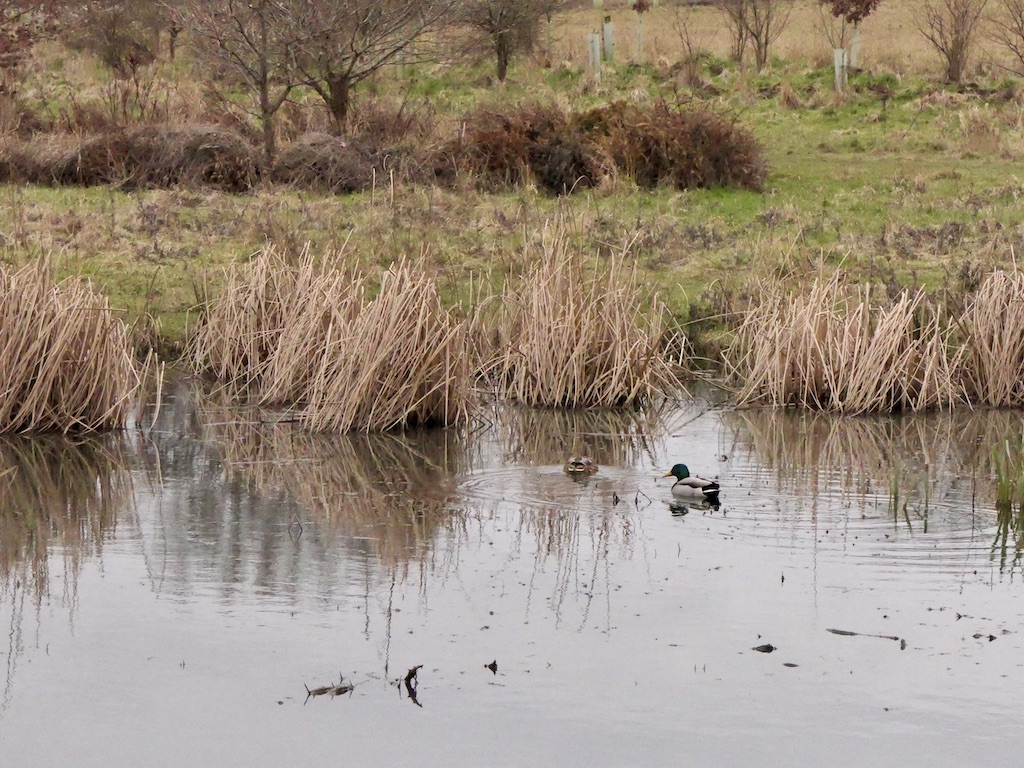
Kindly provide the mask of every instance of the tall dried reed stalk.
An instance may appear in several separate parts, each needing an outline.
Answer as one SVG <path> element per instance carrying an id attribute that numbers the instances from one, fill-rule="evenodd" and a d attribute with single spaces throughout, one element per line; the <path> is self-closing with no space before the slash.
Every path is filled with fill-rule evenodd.
<path id="1" fill-rule="evenodd" d="M 88 432 L 122 427 L 133 412 L 140 375 L 132 350 L 129 329 L 111 310 L 106 298 L 94 292 L 88 283 L 75 278 L 56 285 L 47 265 L 29 265 L 15 272 L 0 264 L 0 432 Z"/>
<path id="2" fill-rule="evenodd" d="M 986 278 L 965 309 L 962 324 L 966 336 L 963 375 L 970 396 L 978 403 L 998 407 L 1021 408 L 1024 404 L 1024 275 L 1017 271 L 1009 272 L 997 271 Z"/>
<path id="3" fill-rule="evenodd" d="M 628 247 L 605 262 L 591 266 L 583 251 L 573 244 L 565 228 L 557 227 L 543 232 L 540 258 L 518 286 L 507 284 L 502 297 L 493 358 L 484 364 L 484 372 L 501 398 L 533 406 L 581 408 L 643 404 L 677 387 L 674 372 L 660 348 L 666 323 L 666 311 L 656 297 L 647 297 L 639 283 L 635 266 L 627 265 Z"/>
<path id="4" fill-rule="evenodd" d="M 854 292 L 844 287 L 838 274 L 827 280 L 818 279 L 802 294 L 786 295 L 776 288 L 763 288 L 744 318 L 726 355 L 732 374 L 741 382 L 737 400 L 741 403 L 765 403 L 778 406 L 793 405 L 852 413 L 911 411 L 947 406 L 962 398 L 957 375 L 962 352 L 949 344 L 950 326 L 922 292 L 904 292 L 894 300 L 872 304 L 871 286 L 864 286 Z"/>
<path id="5" fill-rule="evenodd" d="M 472 396 L 469 361 L 467 357 L 467 323 L 444 307 L 436 279 L 405 261 L 393 265 L 383 276 L 378 295 L 362 306 L 352 322 L 330 326 L 320 363 L 310 387 L 310 400 L 305 416 L 306 427 L 314 431 L 381 431 L 414 426 L 459 424 L 468 418 Z"/>
<path id="6" fill-rule="evenodd" d="M 225 271 L 223 288 L 216 298 L 204 300 L 201 319 L 190 339 L 186 357 L 194 369 L 212 377 L 232 396 L 245 396 L 265 404 L 295 404 L 308 400 L 311 377 L 323 353 L 332 324 L 347 324 L 355 317 L 363 300 L 363 280 L 345 272 L 324 267 L 339 255 L 331 253 L 320 259 L 314 258 L 307 244 L 296 261 L 290 260 L 272 245 L 262 249 L 243 265 Z"/>

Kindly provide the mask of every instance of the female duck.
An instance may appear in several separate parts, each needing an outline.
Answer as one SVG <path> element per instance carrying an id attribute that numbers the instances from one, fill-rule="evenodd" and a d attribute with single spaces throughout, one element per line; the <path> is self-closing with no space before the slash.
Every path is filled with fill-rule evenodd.
<path id="1" fill-rule="evenodd" d="M 587 475 L 592 474 L 598 471 L 598 466 L 592 459 L 586 456 L 574 457 L 568 459 L 564 467 L 566 472 L 573 475 Z"/>
<path id="2" fill-rule="evenodd" d="M 720 489 L 718 482 L 691 475 L 688 468 L 685 464 L 677 464 L 662 477 L 675 477 L 676 481 L 671 489 L 672 494 L 677 497 L 712 501 L 717 499 Z"/>

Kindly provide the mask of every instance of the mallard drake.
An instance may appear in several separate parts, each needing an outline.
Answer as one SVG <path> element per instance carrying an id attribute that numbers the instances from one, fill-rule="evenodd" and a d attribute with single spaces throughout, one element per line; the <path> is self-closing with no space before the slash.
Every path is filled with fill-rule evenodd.
<path id="1" fill-rule="evenodd" d="M 695 499 L 716 500 L 720 491 L 720 486 L 718 482 L 691 475 L 687 466 L 681 463 L 673 466 L 671 470 L 662 477 L 675 477 L 676 481 L 671 489 L 672 494 L 677 497 Z"/>
<path id="2" fill-rule="evenodd" d="M 565 472 L 576 475 L 579 474 L 591 474 L 598 471 L 598 466 L 591 458 L 584 456 L 578 457 L 570 457 L 564 467 Z"/>

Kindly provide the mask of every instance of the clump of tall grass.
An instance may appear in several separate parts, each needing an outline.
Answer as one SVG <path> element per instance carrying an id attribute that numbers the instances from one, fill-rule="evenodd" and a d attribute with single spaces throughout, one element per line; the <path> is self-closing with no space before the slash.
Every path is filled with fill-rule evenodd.
<path id="1" fill-rule="evenodd" d="M 996 407 L 1021 408 L 1024 404 L 1024 275 L 1018 272 L 996 271 L 985 279 L 964 310 L 962 324 L 966 337 L 963 372 L 965 384 L 972 399 L 979 403 Z"/>
<path id="2" fill-rule="evenodd" d="M 507 283 L 501 301 L 494 350 L 483 368 L 500 398 L 533 406 L 580 408 L 643 404 L 676 388 L 673 370 L 660 348 L 666 325 L 666 311 L 656 297 L 648 297 L 637 278 L 636 266 L 627 264 L 628 252 L 613 254 L 606 263 L 593 263 L 562 228 L 544 232 L 539 260 L 518 284 Z"/>
<path id="3" fill-rule="evenodd" d="M 46 265 L 30 265 L 14 271 L 0 264 L 0 432 L 88 432 L 123 427 L 135 407 L 134 397 L 141 377 L 131 348 L 130 330 L 110 308 L 106 298 L 94 292 L 87 282 L 74 278 L 56 285 Z"/>
<path id="4" fill-rule="evenodd" d="M 362 306 L 352 321 L 332 328 L 312 384 L 305 422 L 314 431 L 382 431 L 413 426 L 458 424 L 468 417 L 472 394 L 467 351 L 467 323 L 444 307 L 436 280 L 406 261 L 393 265 L 383 276 L 378 294 Z"/>
<path id="5" fill-rule="evenodd" d="M 364 279 L 325 265 L 306 249 L 296 265 L 291 263 L 274 248 L 267 247 L 246 264 L 227 273 L 224 288 L 217 298 L 206 302 L 202 320 L 190 342 L 188 356 L 193 368 L 219 381 L 230 394 L 263 403 L 301 407 L 307 427 L 316 431 L 380 431 L 413 426 L 459 423 L 468 415 L 471 391 L 465 322 L 444 307 L 436 279 L 406 262 L 396 264 L 383 275 L 378 294 L 368 298 Z"/>
<path id="6" fill-rule="evenodd" d="M 961 352 L 949 343 L 950 325 L 922 293 L 905 291 L 895 299 L 873 303 L 870 285 L 848 290 L 837 275 L 827 280 L 818 279 L 804 292 L 789 296 L 777 288 L 763 287 L 742 320 L 726 356 L 730 370 L 740 384 L 737 398 L 740 403 L 765 403 L 777 406 L 792 405 L 851 413 L 913 411 L 951 405 L 962 396 L 957 377 Z"/>
<path id="7" fill-rule="evenodd" d="M 333 329 L 353 322 L 363 302 L 363 279 L 325 265 L 338 254 L 328 254 L 317 259 L 307 246 L 296 259 L 290 259 L 274 246 L 267 246 L 242 265 L 224 271 L 222 288 L 211 298 L 209 285 L 205 286 L 200 321 L 192 334 L 185 355 L 193 369 L 221 384 L 228 394 L 271 405 L 300 404 L 308 400 L 310 385 Z"/>

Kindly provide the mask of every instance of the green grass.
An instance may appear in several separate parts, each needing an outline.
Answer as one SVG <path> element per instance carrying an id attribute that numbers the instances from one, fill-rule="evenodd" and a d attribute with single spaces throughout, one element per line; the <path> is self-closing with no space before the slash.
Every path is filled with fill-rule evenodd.
<path id="1" fill-rule="evenodd" d="M 418 66 L 401 82 L 381 78 L 357 98 L 394 94 L 430 99 L 442 132 L 453 130 L 460 117 L 478 105 L 554 99 L 580 109 L 618 98 L 697 99 L 733 115 L 763 142 L 771 169 L 763 192 L 721 190 L 643 192 L 621 179 L 561 201 L 527 188 L 496 194 L 380 184 L 374 192 L 338 197 L 270 189 L 245 197 L 199 190 L 123 192 L 99 189 L 0 186 L 0 257 L 14 263 L 53 253 L 65 272 L 85 275 L 102 287 L 130 319 L 152 312 L 171 345 L 182 342 L 196 282 L 269 243 L 295 253 L 308 241 L 319 252 L 349 244 L 347 252 L 366 266 L 385 266 L 401 255 L 425 259 L 448 277 L 446 294 L 452 302 L 467 300 L 470 279 L 486 278 L 500 284 L 502 275 L 523 270 L 523 245 L 535 238 L 546 220 L 570 216 L 581 241 L 598 256 L 631 240 L 643 277 L 668 302 L 671 313 L 681 322 L 729 311 L 753 279 L 771 275 L 803 279 L 825 266 L 841 266 L 857 279 L 967 291 L 957 281 L 967 264 L 983 270 L 1009 263 L 1024 231 L 1024 183 L 1012 173 L 1024 153 L 1021 108 L 1005 83 L 992 82 L 985 96 L 957 94 L 921 79 L 867 72 L 854 76 L 844 97 L 833 96 L 831 71 L 787 63 L 760 77 L 737 71 L 727 62 L 706 60 L 703 74 L 721 93 L 710 95 L 681 87 L 670 70 L 654 65 L 607 67 L 597 87 L 577 68 L 543 69 L 519 62 L 504 86 L 491 83 L 489 62 L 449 69 Z M 77 59 L 59 51 L 64 68 L 33 75 L 41 110 L 60 113 L 70 86 L 57 84 Z M 185 72 L 180 62 L 164 71 Z M 786 104 L 787 90 L 800 104 Z"/>

